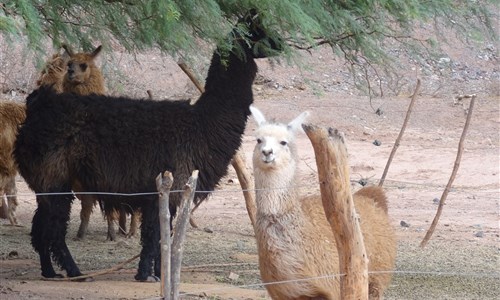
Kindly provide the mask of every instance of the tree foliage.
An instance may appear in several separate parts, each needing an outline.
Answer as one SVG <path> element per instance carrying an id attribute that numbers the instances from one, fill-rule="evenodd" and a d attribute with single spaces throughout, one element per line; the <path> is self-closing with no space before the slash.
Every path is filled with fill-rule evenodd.
<path id="1" fill-rule="evenodd" d="M 498 0 L 279 0 L 59 0 L 0 0 L 0 32 L 11 39 L 26 37 L 30 48 L 40 52 L 48 38 L 56 48 L 65 42 L 87 50 L 96 44 L 118 43 L 131 52 L 137 52 L 151 48 L 158 48 L 171 55 L 189 55 L 198 53 L 200 42 L 229 46 L 226 36 L 236 21 L 252 8 L 256 8 L 267 32 L 272 36 L 281 36 L 287 54 L 296 49 L 310 49 L 318 45 L 327 44 L 338 54 L 354 64 L 364 61 L 371 64 L 384 62 L 388 48 L 384 42 L 388 39 L 418 47 L 430 47 L 435 40 L 428 38 L 416 38 L 415 30 L 421 22 L 432 21 L 436 28 L 450 30 L 465 39 L 476 38 L 497 39 L 491 17 L 498 5 Z"/>

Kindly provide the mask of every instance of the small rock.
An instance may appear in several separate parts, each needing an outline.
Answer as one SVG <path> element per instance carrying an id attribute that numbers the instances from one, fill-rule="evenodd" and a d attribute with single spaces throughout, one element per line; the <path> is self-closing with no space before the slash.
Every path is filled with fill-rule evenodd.
<path id="1" fill-rule="evenodd" d="M 402 227 L 406 227 L 406 228 L 410 227 L 410 224 L 405 222 L 406 221 L 401 221 L 400 224 Z"/>
<path id="2" fill-rule="evenodd" d="M 239 275 L 235 273 L 231 272 L 230 273 L 228 277 L 229 279 L 235 281 L 239 279 Z"/>
<path id="3" fill-rule="evenodd" d="M 441 199 L 435 198 L 433 200 L 434 205 L 435 204 L 439 204 L 440 200 Z"/>
<path id="4" fill-rule="evenodd" d="M 444 57 L 440 58 L 438 62 L 441 64 L 445 64 L 450 63 L 451 59 L 447 57 Z"/>
<path id="5" fill-rule="evenodd" d="M 484 232 L 483 231 L 479 231 L 475 233 L 474 236 L 477 237 L 481 238 L 484 237 Z"/>
<path id="6" fill-rule="evenodd" d="M 380 146 L 381 144 L 382 143 L 378 140 L 374 140 L 373 143 L 375 146 Z"/>
<path id="7" fill-rule="evenodd" d="M 211 228 L 207 227 L 206 228 L 205 226 L 204 231 L 208 233 L 213 233 L 213 230 Z"/>

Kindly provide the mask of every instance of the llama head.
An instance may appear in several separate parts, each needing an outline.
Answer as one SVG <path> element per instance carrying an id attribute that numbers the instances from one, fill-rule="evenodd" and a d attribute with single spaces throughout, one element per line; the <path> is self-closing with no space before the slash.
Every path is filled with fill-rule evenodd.
<path id="1" fill-rule="evenodd" d="M 283 42 L 276 32 L 266 32 L 263 27 L 261 17 L 255 9 L 252 9 L 239 19 L 238 24 L 233 32 L 235 40 L 241 40 L 241 35 L 245 35 L 247 39 L 248 43 L 244 41 L 239 44 L 243 47 L 247 47 L 250 46 L 251 54 L 254 58 L 263 58 L 278 55 L 283 49 Z"/>
<path id="2" fill-rule="evenodd" d="M 67 71 L 64 80 L 72 84 L 77 85 L 86 82 L 97 68 L 95 64 L 95 59 L 101 51 L 102 47 L 103 46 L 99 46 L 89 53 L 74 53 L 71 48 L 66 45 L 62 45 L 69 57 L 67 64 Z"/>
<path id="3" fill-rule="evenodd" d="M 296 152 L 295 137 L 297 131 L 302 131 L 301 125 L 309 115 L 308 111 L 303 112 L 289 123 L 285 124 L 273 122 L 267 122 L 261 111 L 254 106 L 250 106 L 251 112 L 258 126 L 256 133 L 257 144 L 254 149 L 253 158 L 254 169 L 267 170 L 287 169 L 291 164 L 294 169 Z"/>

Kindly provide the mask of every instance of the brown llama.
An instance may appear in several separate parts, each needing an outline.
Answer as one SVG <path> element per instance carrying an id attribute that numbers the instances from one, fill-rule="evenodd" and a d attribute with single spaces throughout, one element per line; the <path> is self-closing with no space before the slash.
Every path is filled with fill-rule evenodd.
<path id="1" fill-rule="evenodd" d="M 24 121 L 26 115 L 25 106 L 24 104 L 4 101 L 0 101 L 0 198 L 0 206 L 2 206 L 3 198 L 7 196 L 7 201 L 8 205 L 7 210 L 7 216 L 11 225 L 18 225 L 18 223 L 15 212 L 18 205 L 17 198 L 17 192 L 15 180 L 17 172 L 17 167 L 12 154 L 19 125 Z"/>
<path id="2" fill-rule="evenodd" d="M 305 112 L 288 124 L 267 123 L 262 113 L 254 107 L 250 107 L 253 115 L 259 126 L 256 132 L 257 142 L 253 156 L 257 208 L 255 230 L 258 248 L 260 272 L 263 282 L 267 283 L 266 288 L 272 299 L 340 299 L 340 293 L 339 260 L 335 238 L 325 214 L 320 195 L 301 197 L 296 187 L 299 179 L 296 173 L 298 159 L 294 135 L 307 115 Z M 364 188 L 353 195 L 355 207 L 360 219 L 360 224 L 369 261 L 369 299 L 380 299 L 390 282 L 396 255 L 396 240 L 394 230 L 391 226 L 386 211 L 386 198 L 381 188 Z"/>

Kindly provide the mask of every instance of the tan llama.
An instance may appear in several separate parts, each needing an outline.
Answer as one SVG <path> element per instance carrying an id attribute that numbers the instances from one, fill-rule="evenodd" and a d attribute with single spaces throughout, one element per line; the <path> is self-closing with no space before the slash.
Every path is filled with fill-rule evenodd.
<path id="1" fill-rule="evenodd" d="M 253 116 L 259 126 L 255 133 L 257 140 L 253 156 L 257 208 L 255 230 L 258 248 L 260 272 L 263 282 L 267 283 L 266 288 L 272 299 L 340 299 L 339 268 L 339 261 L 335 239 L 328 222 L 319 195 L 301 197 L 298 188 L 300 180 L 296 172 L 298 159 L 296 151 L 295 135 L 308 113 L 303 113 L 288 124 L 268 123 L 262 113 L 254 107 L 250 107 Z M 360 224 L 369 261 L 369 299 L 380 299 L 391 279 L 391 272 L 394 268 L 396 253 L 396 239 L 387 214 L 384 210 L 386 206 L 386 199 L 382 189 L 374 187 L 363 189 L 353 195 L 356 210 L 360 217 Z"/>
<path id="2" fill-rule="evenodd" d="M 19 124 L 23 122 L 26 116 L 25 113 L 25 104 L 5 101 L 0 101 L 0 206 L 2 205 L 3 197 L 7 196 L 7 201 L 8 205 L 7 212 L 7 216 L 11 225 L 19 225 L 15 213 L 18 204 L 17 199 L 17 192 L 15 180 L 17 172 L 17 167 L 12 155 L 14 143 L 17 133 Z"/>

